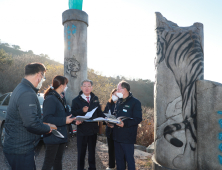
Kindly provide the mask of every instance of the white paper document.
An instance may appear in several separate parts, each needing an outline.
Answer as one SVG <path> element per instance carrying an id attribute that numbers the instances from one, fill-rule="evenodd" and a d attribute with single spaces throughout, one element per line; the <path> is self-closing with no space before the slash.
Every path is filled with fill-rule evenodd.
<path id="1" fill-rule="evenodd" d="M 116 119 L 115 115 L 112 115 L 110 109 L 108 113 L 104 113 L 104 114 L 106 117 Z"/>
<path id="2" fill-rule="evenodd" d="M 55 136 L 60 138 L 64 138 L 64 136 L 58 131 L 53 129 L 52 132 Z"/>
<path id="3" fill-rule="evenodd" d="M 95 108 L 89 112 L 87 112 L 85 116 L 93 117 L 91 116 L 93 115 L 95 111 L 98 107 Z"/>
<path id="4" fill-rule="evenodd" d="M 120 122 L 120 118 L 122 121 L 126 119 L 132 119 L 132 118 L 124 116 L 122 116 L 117 118 L 113 117 L 115 118 L 111 118 L 105 117 L 107 118 L 99 117 L 92 120 L 84 120 L 87 122 L 99 122 L 104 121 L 110 123 L 116 124 L 120 124 L 121 120 Z"/>
<path id="5" fill-rule="evenodd" d="M 84 120 L 87 122 L 103 122 L 103 121 L 115 124 L 120 123 L 120 120 L 116 119 L 117 118 L 111 119 L 113 118 L 107 118 L 99 117 L 94 119 L 90 120 L 92 119 L 88 120 Z"/>
<path id="6" fill-rule="evenodd" d="M 98 117 L 98 118 L 93 119 L 93 121 L 97 121 L 98 122 L 102 121 L 106 121 L 106 119 L 102 117 Z"/>
<path id="7" fill-rule="evenodd" d="M 85 116 L 76 116 L 76 120 L 83 121 L 91 118 L 95 111 L 98 107 L 95 108 L 89 112 L 87 112 Z"/>
<path id="8" fill-rule="evenodd" d="M 129 117 L 123 116 L 121 116 L 116 119 L 120 120 L 121 118 L 122 121 L 126 119 L 134 119 Z"/>
<path id="9" fill-rule="evenodd" d="M 83 121 L 92 117 L 87 116 L 76 116 L 76 119 L 74 121 L 78 120 L 79 121 Z"/>

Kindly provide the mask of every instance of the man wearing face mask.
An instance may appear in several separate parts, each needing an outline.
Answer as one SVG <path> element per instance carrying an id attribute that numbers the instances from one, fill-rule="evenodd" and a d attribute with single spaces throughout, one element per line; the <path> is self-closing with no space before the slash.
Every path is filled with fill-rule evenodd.
<path id="1" fill-rule="evenodd" d="M 30 170 L 36 169 L 34 157 L 34 150 L 38 143 L 42 134 L 50 133 L 51 131 L 50 127 L 42 123 L 41 117 L 41 110 L 40 106 L 39 101 L 36 94 L 41 87 L 43 82 L 45 78 L 44 76 L 46 69 L 44 65 L 40 63 L 32 63 L 25 66 L 25 76 L 22 80 L 17 86 L 14 90 L 11 96 L 7 110 L 7 114 L 5 122 L 5 139 L 3 149 L 4 154 L 10 165 L 13 170 L 19 170 L 23 169 Z"/>
<path id="2" fill-rule="evenodd" d="M 115 154 L 116 158 L 117 170 L 123 170 L 125 167 L 124 156 L 125 158 L 128 166 L 128 170 L 135 170 L 134 149 L 134 145 L 136 141 L 137 131 L 138 125 L 142 120 L 142 111 L 141 104 L 139 100 L 133 97 L 132 93 L 130 91 L 130 86 L 127 82 L 123 81 L 122 81 L 118 84 L 117 88 L 117 92 L 116 95 L 120 98 L 117 102 L 114 110 L 114 114 L 118 117 L 123 116 L 129 117 L 131 119 L 126 119 L 119 124 L 114 125 L 113 139 L 114 137 Z"/>

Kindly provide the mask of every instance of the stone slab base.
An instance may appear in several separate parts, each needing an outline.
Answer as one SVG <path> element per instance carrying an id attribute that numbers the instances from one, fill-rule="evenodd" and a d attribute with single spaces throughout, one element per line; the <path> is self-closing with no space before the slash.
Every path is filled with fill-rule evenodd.
<path id="1" fill-rule="evenodd" d="M 177 170 L 175 169 L 171 169 L 163 166 L 156 162 L 155 157 L 154 159 L 154 154 L 152 157 L 152 170 Z"/>

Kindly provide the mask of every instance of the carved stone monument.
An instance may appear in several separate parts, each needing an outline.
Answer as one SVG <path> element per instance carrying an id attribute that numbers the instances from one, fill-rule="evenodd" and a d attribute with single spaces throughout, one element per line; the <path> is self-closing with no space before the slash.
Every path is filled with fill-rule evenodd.
<path id="1" fill-rule="evenodd" d="M 153 169 L 157 170 L 162 169 L 196 170 L 197 166 L 197 125 L 196 94 L 196 89 L 195 84 L 196 80 L 203 80 L 203 25 L 200 23 L 195 23 L 189 27 L 181 27 L 165 18 L 158 12 L 156 14 L 156 27 L 157 45 L 156 68 L 156 76 L 154 100 L 154 104 L 155 130 L 154 135 L 155 147 L 153 159 Z"/>
<path id="2" fill-rule="evenodd" d="M 198 143 L 197 147 L 198 155 L 198 170 L 218 170 L 222 169 L 222 84 L 215 82 L 204 80 L 200 80 L 196 82 L 197 92 L 197 138 Z"/>
<path id="3" fill-rule="evenodd" d="M 64 76 L 68 78 L 69 82 L 68 84 L 68 88 L 66 94 L 67 104 L 71 105 L 72 99 L 78 95 L 79 94 L 81 81 L 87 78 L 87 36 L 88 18 L 88 14 L 83 11 L 76 9 L 71 9 L 64 11 L 62 15 L 62 23 L 64 26 L 64 42 L 65 46 L 64 53 Z"/>

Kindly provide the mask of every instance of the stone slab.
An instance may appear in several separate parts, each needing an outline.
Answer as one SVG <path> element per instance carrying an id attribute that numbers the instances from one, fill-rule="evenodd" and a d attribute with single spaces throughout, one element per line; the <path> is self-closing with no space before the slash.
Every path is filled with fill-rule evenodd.
<path id="1" fill-rule="evenodd" d="M 155 158 L 154 157 L 153 155 L 152 157 L 152 170 L 175 170 L 177 169 L 173 169 L 165 167 L 156 162 Z"/>
<path id="2" fill-rule="evenodd" d="M 197 93 L 197 139 L 198 167 L 199 170 L 218 170 L 222 169 L 222 112 L 218 113 L 218 111 L 222 111 L 222 84 L 215 82 L 203 80 L 196 81 Z"/>
<path id="3" fill-rule="evenodd" d="M 154 142 L 146 148 L 146 152 L 151 153 L 155 152 L 154 151 Z"/>
<path id="4" fill-rule="evenodd" d="M 146 151 L 146 147 L 141 145 L 134 144 L 134 149 L 137 149 L 142 151 Z"/>
<path id="5" fill-rule="evenodd" d="M 196 170 L 197 166 L 197 159 L 196 126 L 196 98 L 195 94 L 196 90 L 195 81 L 203 79 L 203 24 L 199 23 L 195 23 L 188 27 L 180 27 L 175 23 L 166 19 L 161 13 L 156 12 L 156 27 L 157 51 L 155 60 L 156 76 L 154 92 L 154 145 L 155 159 L 161 166 L 173 169 L 190 170 Z"/>

